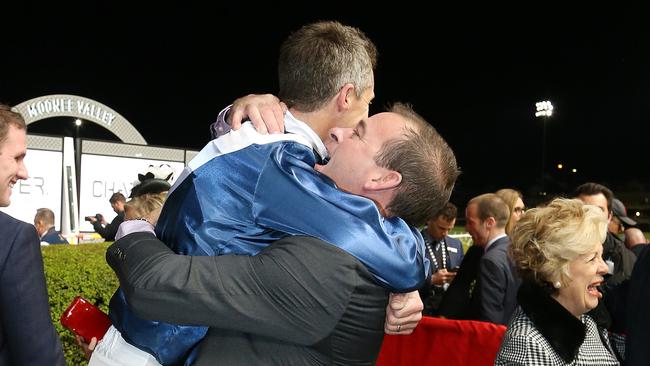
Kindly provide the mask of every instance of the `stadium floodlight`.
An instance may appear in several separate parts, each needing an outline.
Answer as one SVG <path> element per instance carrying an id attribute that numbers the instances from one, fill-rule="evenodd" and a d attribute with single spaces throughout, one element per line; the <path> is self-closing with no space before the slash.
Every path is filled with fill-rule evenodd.
<path id="1" fill-rule="evenodd" d="M 544 101 L 536 103 L 536 109 L 535 116 L 538 117 L 548 117 L 552 116 L 553 112 L 553 106 L 551 102 L 549 101 Z"/>
<path id="2" fill-rule="evenodd" d="M 547 100 L 545 101 L 538 102 L 535 104 L 536 108 L 535 117 L 544 119 L 543 120 L 542 149 L 541 166 L 541 180 L 540 182 L 541 186 L 540 195 L 545 196 L 546 194 L 544 187 L 545 160 L 546 140 L 546 125 L 547 119 L 553 115 L 553 111 L 554 107 L 550 101 Z M 559 165 L 557 169 L 561 169 Z"/>

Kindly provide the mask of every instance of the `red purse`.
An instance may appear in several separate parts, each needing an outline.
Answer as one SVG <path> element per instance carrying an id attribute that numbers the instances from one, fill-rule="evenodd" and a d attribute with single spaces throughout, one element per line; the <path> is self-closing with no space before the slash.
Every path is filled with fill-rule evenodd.
<path id="1" fill-rule="evenodd" d="M 106 314 L 83 297 L 77 296 L 63 313 L 60 319 L 62 325 L 76 334 L 81 336 L 89 343 L 92 337 L 96 337 L 99 342 L 111 325 L 111 322 L 107 314 Z"/>

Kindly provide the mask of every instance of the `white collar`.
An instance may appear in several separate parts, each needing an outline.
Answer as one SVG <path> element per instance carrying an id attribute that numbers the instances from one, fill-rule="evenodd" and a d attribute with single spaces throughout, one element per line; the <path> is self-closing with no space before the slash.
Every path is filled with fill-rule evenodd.
<path id="1" fill-rule="evenodd" d="M 502 238 L 507 236 L 508 235 L 504 233 L 496 237 L 489 241 L 485 247 L 486 252 L 487 250 L 491 244 L 492 244 L 498 240 Z"/>
<path id="2" fill-rule="evenodd" d="M 286 111 L 284 119 L 286 132 L 292 133 L 300 135 L 304 137 L 308 140 L 312 147 L 323 160 L 329 156 L 326 148 L 323 142 L 317 134 L 309 125 L 304 122 L 299 120 L 295 117 L 288 111 Z"/>

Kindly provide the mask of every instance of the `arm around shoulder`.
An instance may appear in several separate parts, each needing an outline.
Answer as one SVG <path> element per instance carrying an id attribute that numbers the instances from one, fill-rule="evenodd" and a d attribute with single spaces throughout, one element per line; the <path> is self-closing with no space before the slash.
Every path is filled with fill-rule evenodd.
<path id="1" fill-rule="evenodd" d="M 180 324 L 203 325 L 267 336 L 300 344 L 313 344 L 329 334 L 344 312 L 357 281 L 356 270 L 361 264 L 350 255 L 331 245 L 314 238 L 292 237 L 279 240 L 255 256 L 237 256 L 233 255 L 214 257 L 200 256 L 192 257 L 175 254 L 154 236 L 147 233 L 135 233 L 118 240 L 107 250 L 107 261 L 115 271 L 129 303 L 135 313 L 144 318 Z"/>

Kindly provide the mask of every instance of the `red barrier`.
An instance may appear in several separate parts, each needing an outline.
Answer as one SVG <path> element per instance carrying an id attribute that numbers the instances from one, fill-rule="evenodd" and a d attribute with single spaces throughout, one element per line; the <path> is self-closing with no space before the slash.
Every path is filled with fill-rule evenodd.
<path id="1" fill-rule="evenodd" d="M 506 329 L 506 326 L 483 322 L 464 320 L 452 320 L 427 317 L 423 317 L 418 326 L 410 336 L 391 335 L 385 335 L 381 351 L 376 366 L 423 365 L 443 365 L 447 366 L 462 365 L 493 365 L 497 353 Z"/>

